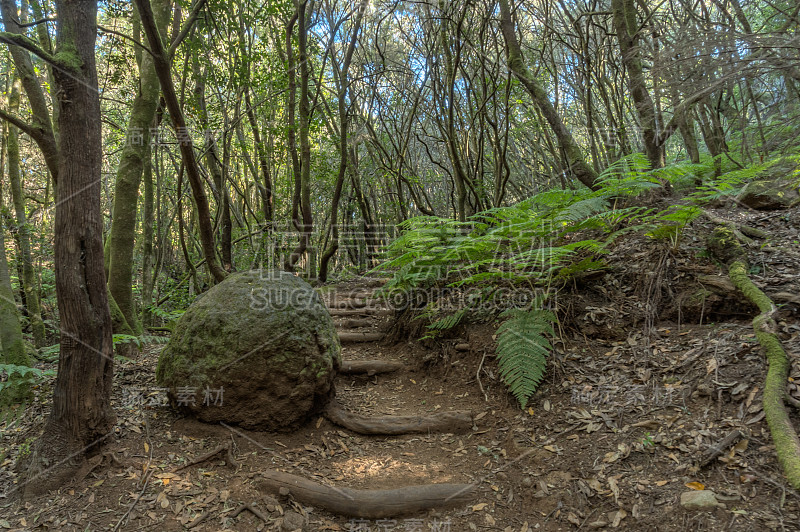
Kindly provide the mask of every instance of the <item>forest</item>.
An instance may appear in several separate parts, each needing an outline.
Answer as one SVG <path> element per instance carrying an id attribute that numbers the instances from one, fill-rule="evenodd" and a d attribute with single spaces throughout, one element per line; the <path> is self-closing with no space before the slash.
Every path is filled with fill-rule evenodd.
<path id="1" fill-rule="evenodd" d="M 12 530 L 583 530 L 800 530 L 800 57 L 800 4 L 790 0 L 242 0 L 0 0 L 0 488 L 0 528 Z"/>

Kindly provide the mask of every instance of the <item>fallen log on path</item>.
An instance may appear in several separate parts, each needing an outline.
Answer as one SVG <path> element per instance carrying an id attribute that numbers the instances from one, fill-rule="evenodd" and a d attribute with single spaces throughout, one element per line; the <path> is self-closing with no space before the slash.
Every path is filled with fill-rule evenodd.
<path id="1" fill-rule="evenodd" d="M 346 332 L 337 333 L 341 344 L 342 343 L 358 343 L 378 341 L 382 340 L 384 337 L 384 333 Z"/>
<path id="2" fill-rule="evenodd" d="M 355 309 L 333 309 L 329 308 L 329 312 L 332 317 L 359 316 L 383 316 L 392 314 L 393 311 L 389 309 L 375 309 L 371 308 Z"/>
<path id="3" fill-rule="evenodd" d="M 395 416 L 391 415 L 375 416 L 366 416 L 346 411 L 334 398 L 326 407 L 325 416 L 333 423 L 360 434 L 369 435 L 393 435 L 415 433 L 450 433 L 465 432 L 471 430 L 473 423 L 472 414 L 468 411 L 455 411 L 441 412 L 420 416 Z"/>
<path id="4" fill-rule="evenodd" d="M 383 373 L 390 373 L 404 368 L 406 366 L 402 363 L 397 361 L 369 360 L 362 360 L 358 361 L 343 361 L 339 370 L 339 374 L 346 374 L 350 375 L 357 374 L 365 374 L 370 376 Z"/>
<path id="5" fill-rule="evenodd" d="M 340 323 L 341 327 L 351 329 L 368 327 L 375 323 L 369 319 L 345 319 Z"/>
<path id="6" fill-rule="evenodd" d="M 428 509 L 462 505 L 471 501 L 475 485 L 467 484 L 436 484 L 422 485 L 386 490 L 360 490 L 343 487 L 330 487 L 296 475 L 273 470 L 267 470 L 260 473 L 260 477 L 255 483 L 260 490 L 291 496 L 301 504 L 318 507 L 339 515 L 372 519 L 412 514 Z"/>
<path id="7" fill-rule="evenodd" d="M 341 309 L 358 309 L 366 307 L 368 305 L 364 299 L 352 299 L 350 300 L 344 300 L 332 301 L 328 303 L 328 308 Z"/>

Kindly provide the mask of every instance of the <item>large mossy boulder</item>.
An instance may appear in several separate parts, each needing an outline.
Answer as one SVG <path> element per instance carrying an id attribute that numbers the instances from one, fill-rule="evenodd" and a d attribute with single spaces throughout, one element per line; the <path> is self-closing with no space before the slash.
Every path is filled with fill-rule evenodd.
<path id="1" fill-rule="evenodd" d="M 290 273 L 250 271 L 231 275 L 195 301 L 177 323 L 169 342 L 160 355 L 156 375 L 159 385 L 165 387 L 174 406 L 207 422 L 225 422 L 251 429 L 284 430 L 298 425 L 323 409 L 334 393 L 333 380 L 340 365 L 340 346 L 333 322 L 322 300 L 309 284 Z"/>

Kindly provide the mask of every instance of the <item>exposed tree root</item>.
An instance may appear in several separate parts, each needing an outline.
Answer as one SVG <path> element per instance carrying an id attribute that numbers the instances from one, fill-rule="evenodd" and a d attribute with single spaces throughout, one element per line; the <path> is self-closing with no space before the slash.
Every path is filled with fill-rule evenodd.
<path id="1" fill-rule="evenodd" d="M 776 449 L 776 453 L 790 484 L 796 489 L 800 489 L 800 439 L 794 429 L 785 407 L 786 386 L 790 365 L 788 357 L 775 332 L 777 328 L 772 316 L 776 308 L 770 298 L 751 282 L 747 274 L 747 265 L 738 259 L 729 266 L 729 275 L 734 285 L 762 312 L 753 319 L 753 326 L 757 339 L 765 350 L 768 361 L 768 369 L 763 396 L 763 406 L 766 418 Z"/>
<path id="2" fill-rule="evenodd" d="M 341 343 L 360 343 L 380 341 L 385 337 L 383 333 L 348 332 L 340 332 L 338 336 Z"/>
<path id="3" fill-rule="evenodd" d="M 393 435 L 413 433 L 443 432 L 450 433 L 463 432 L 471 430 L 473 424 L 472 413 L 465 411 L 439 412 L 425 416 L 388 416 L 370 417 L 352 413 L 344 410 L 334 398 L 326 407 L 325 416 L 332 422 L 359 434 L 372 435 Z"/>
<path id="4" fill-rule="evenodd" d="M 365 374 L 370 376 L 383 373 L 388 373 L 400 370 L 406 366 L 402 363 L 397 361 L 371 360 L 362 360 L 360 361 L 343 361 L 339 370 L 339 374 Z"/>
<path id="5" fill-rule="evenodd" d="M 461 505 L 470 501 L 474 486 L 470 484 L 434 484 L 414 486 L 388 490 L 361 490 L 330 487 L 295 475 L 273 470 L 268 470 L 261 473 L 261 479 L 256 481 L 257 487 L 262 490 L 291 496 L 300 503 L 321 508 L 340 515 L 373 519 L 416 513 L 427 509 Z"/>
<path id="6" fill-rule="evenodd" d="M 777 328 L 772 316 L 776 309 L 773 301 L 750 280 L 744 251 L 734 231 L 728 227 L 718 227 L 708 242 L 708 246 L 712 253 L 728 265 L 728 274 L 733 284 L 751 302 L 758 307 L 760 314 L 753 319 L 753 326 L 756 337 L 765 351 L 768 362 L 768 368 L 763 395 L 763 407 L 766 420 L 776 447 L 776 454 L 790 485 L 796 489 L 800 489 L 800 441 L 788 415 L 784 402 L 787 397 L 786 386 L 790 365 L 788 357 L 775 332 Z"/>
<path id="7" fill-rule="evenodd" d="M 350 299 L 348 300 L 341 300 L 332 302 L 329 305 L 330 308 L 339 309 L 359 309 L 364 308 L 368 305 L 364 299 Z"/>

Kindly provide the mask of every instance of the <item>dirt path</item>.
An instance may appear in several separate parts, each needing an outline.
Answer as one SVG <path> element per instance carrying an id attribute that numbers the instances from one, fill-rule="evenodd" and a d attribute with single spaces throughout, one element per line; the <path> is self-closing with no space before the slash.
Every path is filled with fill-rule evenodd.
<path id="1" fill-rule="evenodd" d="M 626 530 L 798 530 L 799 495 L 784 487 L 760 408 L 760 389 L 765 365 L 746 322 L 672 329 L 660 326 L 655 341 L 646 341 L 635 331 L 622 341 L 575 338 L 557 347 L 547 378 L 526 412 L 521 411 L 499 381 L 492 355 L 492 328 L 472 325 L 461 338 L 441 342 L 435 349 L 425 349 L 414 339 L 392 344 L 374 340 L 343 345 L 344 361 L 376 359 L 400 361 L 405 369 L 385 375 L 339 375 L 336 383 L 338 400 L 347 410 L 368 415 L 412 415 L 455 410 L 472 410 L 476 426 L 463 434 L 419 434 L 399 436 L 362 436 L 341 428 L 320 416 L 291 434 L 256 432 L 182 418 L 158 403 L 154 372 L 160 347 L 149 346 L 140 359 L 119 364 L 114 403 L 119 416 L 117 440 L 110 445 L 105 459 L 87 478 L 53 496 L 20 505 L 0 500 L 0 527 L 21 530 L 285 530 L 440 531 L 501 530 L 505 532 L 618 528 Z M 257 489 L 260 470 L 277 469 L 332 486 L 377 490 L 440 482 L 475 483 L 474 502 L 454 508 L 387 519 L 360 520 L 334 515 Z M 362 279 L 322 291 L 334 314 L 340 333 L 381 334 L 391 322 L 384 305 L 369 298 L 377 283 Z M 697 482 L 718 493 L 725 506 L 706 512 L 688 512 L 679 507 L 679 494 L 698 486 Z M 706 468 L 698 469 L 696 462 L 708 448 L 736 428 L 748 434 L 747 444 L 738 443 Z M 45 413 L 48 397 L 30 408 L 30 424 L 3 434 L 4 445 L 11 439 L 22 444 L 36 434 Z M 172 474 L 173 470 L 223 445 L 230 447 L 238 465 L 228 468 L 224 453 Z M 3 465 L 4 489 L 16 479 L 8 460 Z M 710 393 L 712 382 L 723 383 L 722 393 Z M 470 351 L 456 350 L 454 345 L 468 341 Z M 241 508 L 249 504 L 260 516 Z"/>

